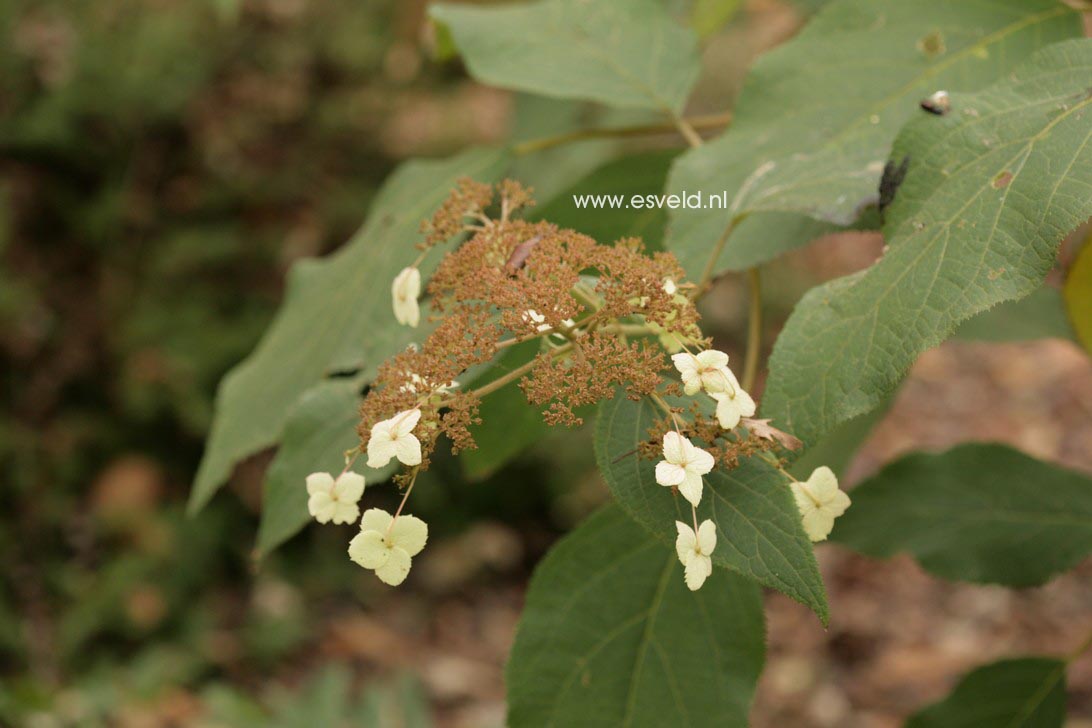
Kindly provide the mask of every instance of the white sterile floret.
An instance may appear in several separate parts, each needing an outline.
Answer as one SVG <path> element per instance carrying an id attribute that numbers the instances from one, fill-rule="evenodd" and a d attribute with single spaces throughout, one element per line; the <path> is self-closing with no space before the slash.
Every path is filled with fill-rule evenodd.
<path id="1" fill-rule="evenodd" d="M 663 291 L 669 295 L 674 296 L 678 290 L 676 284 L 673 280 L 669 278 L 665 278 L 662 287 Z"/>
<path id="2" fill-rule="evenodd" d="M 813 542 L 824 541 L 832 530 L 835 519 L 844 513 L 851 503 L 847 494 L 839 490 L 837 478 L 829 467 L 823 466 L 813 471 L 806 482 L 793 482 L 791 486 L 798 508 L 802 514 L 804 530 Z"/>
<path id="3" fill-rule="evenodd" d="M 674 354 L 671 358 L 676 368 L 680 373 L 686 395 L 693 395 L 702 389 L 711 394 L 728 391 L 734 378 L 727 366 L 729 358 L 727 354 L 716 350 L 705 350 L 696 355 L 685 352 Z"/>
<path id="4" fill-rule="evenodd" d="M 358 503 L 363 493 L 365 485 L 365 478 L 357 473 L 349 472 L 342 473 L 336 480 L 328 473 L 316 472 L 306 477 L 306 486 L 309 497 L 308 504 L 309 513 L 320 523 L 350 523 L 356 520 L 359 515 Z"/>
<path id="5" fill-rule="evenodd" d="M 752 417 L 756 411 L 756 405 L 753 399 L 739 384 L 735 376 L 729 369 L 725 368 L 724 372 L 730 386 L 724 391 L 709 395 L 717 402 L 716 416 L 721 427 L 727 430 L 735 428 L 742 417 Z"/>
<path id="6" fill-rule="evenodd" d="M 674 431 L 670 431 L 663 436 L 663 454 L 665 459 L 656 464 L 655 475 L 657 483 L 664 486 L 677 486 L 682 495 L 693 505 L 697 506 L 700 501 L 703 489 L 702 476 L 710 472 L 714 465 L 714 458 L 710 453 L 693 445 L 689 439 Z"/>
<path id="7" fill-rule="evenodd" d="M 401 463 L 411 466 L 418 465 L 422 462 L 421 444 L 417 437 L 411 433 L 422 417 L 419 408 L 400 412 L 390 419 L 382 421 L 372 427 L 368 447 L 368 466 L 374 468 L 383 467 L 395 456 Z"/>
<path id="8" fill-rule="evenodd" d="M 395 278 L 392 284 L 392 304 L 395 317 L 400 324 L 417 327 L 419 323 L 420 314 L 418 300 L 421 288 L 421 278 L 419 270 L 415 267 L 406 267 Z"/>
<path id="9" fill-rule="evenodd" d="M 700 525 L 696 533 L 691 527 L 681 521 L 676 521 L 677 532 L 676 549 L 679 560 L 683 564 L 685 580 L 689 589 L 694 591 L 700 588 L 706 579 L 712 572 L 712 562 L 710 556 L 716 545 L 716 528 L 711 520 L 706 519 Z"/>
<path id="10" fill-rule="evenodd" d="M 524 312 L 522 318 L 525 321 L 537 324 L 537 331 L 542 332 L 551 328 L 549 325 L 544 323 L 546 317 L 533 309 L 529 309 Z"/>
<path id="11" fill-rule="evenodd" d="M 366 511 L 361 521 L 361 532 L 354 537 L 348 546 L 348 554 L 353 561 L 367 569 L 374 570 L 378 578 L 388 585 L 396 586 L 403 582 L 410 571 L 412 558 L 424 548 L 428 534 L 427 525 L 421 520 L 411 515 L 399 515 L 395 520 L 388 512 L 374 508 Z"/>

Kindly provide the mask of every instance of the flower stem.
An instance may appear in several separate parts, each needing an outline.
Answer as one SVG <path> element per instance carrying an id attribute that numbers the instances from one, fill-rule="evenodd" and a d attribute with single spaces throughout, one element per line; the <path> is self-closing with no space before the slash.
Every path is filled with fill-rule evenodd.
<path id="1" fill-rule="evenodd" d="M 728 125 L 733 117 L 731 111 L 687 118 L 677 117 L 670 123 L 639 125 L 623 127 L 583 129 L 515 144 L 511 149 L 516 156 L 523 156 L 575 142 L 597 139 L 621 138 L 654 135 L 676 132 L 683 136 L 692 147 L 702 143 L 697 130 L 715 129 Z"/>
<path id="2" fill-rule="evenodd" d="M 755 384 L 762 347 L 762 329 L 763 323 L 761 281 L 760 271 L 758 267 L 748 269 L 748 277 L 750 293 L 750 299 L 747 342 L 742 380 L 742 387 L 749 392 Z"/>
<path id="3" fill-rule="evenodd" d="M 420 470 L 419 466 L 415 466 L 411 478 L 410 482 L 406 489 L 405 493 L 388 527 L 386 534 L 386 538 L 388 538 L 395 522 L 400 515 L 406 503 L 416 481 L 417 476 Z"/>

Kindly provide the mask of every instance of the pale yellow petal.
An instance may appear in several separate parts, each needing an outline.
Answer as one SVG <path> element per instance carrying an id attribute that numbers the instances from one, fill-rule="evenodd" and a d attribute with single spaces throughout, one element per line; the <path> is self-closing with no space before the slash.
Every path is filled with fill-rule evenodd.
<path id="1" fill-rule="evenodd" d="M 368 445 L 368 466 L 372 468 L 379 468 L 387 465 L 392 458 L 396 457 L 397 447 L 387 428 L 377 429 L 386 423 L 379 423 L 373 429 Z"/>
<path id="2" fill-rule="evenodd" d="M 695 554 L 696 537 L 694 531 L 687 525 L 680 521 L 676 521 L 677 534 L 676 545 L 676 549 L 679 560 L 685 566 Z"/>
<path id="3" fill-rule="evenodd" d="M 351 559 L 362 567 L 370 569 L 376 569 L 386 564 L 390 557 L 391 551 L 386 545 L 383 534 L 374 530 L 367 530 L 359 533 L 351 540 L 348 549 L 348 553 Z"/>
<path id="4" fill-rule="evenodd" d="M 655 470 L 655 477 L 658 484 L 665 486 L 676 486 L 683 482 L 686 477 L 686 470 L 681 466 L 665 461 L 661 461 L 657 463 Z"/>
<path id="5" fill-rule="evenodd" d="M 333 485 L 333 493 L 339 501 L 354 504 L 359 501 L 363 493 L 365 486 L 365 480 L 362 475 L 352 472 L 345 472 L 337 478 Z"/>
<path id="6" fill-rule="evenodd" d="M 398 586 L 406 579 L 411 567 L 411 557 L 401 548 L 395 547 L 389 550 L 390 555 L 384 564 L 375 570 L 376 576 L 385 583 L 392 586 Z"/>
<path id="7" fill-rule="evenodd" d="M 334 515 L 335 511 L 336 503 L 327 492 L 318 491 L 310 496 L 308 502 L 308 509 L 311 516 L 315 518 L 318 522 L 324 524 L 330 522 Z"/>
<path id="8" fill-rule="evenodd" d="M 371 508 L 364 512 L 361 522 L 361 530 L 373 530 L 385 534 L 390 525 L 392 520 L 392 516 L 384 510 L 376 508 Z"/>
<path id="9" fill-rule="evenodd" d="M 411 515 L 401 515 L 395 520 L 391 530 L 391 541 L 394 546 L 403 549 L 410 557 L 414 556 L 422 550 L 427 542 L 428 534 L 427 524 L 422 520 Z"/>
<path id="10" fill-rule="evenodd" d="M 706 519 L 699 526 L 696 536 L 697 545 L 702 555 L 709 556 L 715 548 L 717 539 L 716 527 L 712 520 Z"/>
<path id="11" fill-rule="evenodd" d="M 685 479 L 678 487 L 679 491 L 695 508 L 700 502 L 703 490 L 703 484 L 701 476 L 688 471 Z"/>
<path id="12" fill-rule="evenodd" d="M 686 585 L 692 591 L 698 590 L 704 583 L 707 578 L 712 572 L 712 564 L 709 557 L 695 554 L 685 566 L 684 570 Z"/>
<path id="13" fill-rule="evenodd" d="M 687 463 L 686 469 L 690 473 L 701 475 L 709 473 L 713 468 L 715 464 L 715 458 L 707 451 L 697 447 L 688 442 L 686 457 Z"/>
<path id="14" fill-rule="evenodd" d="M 699 353 L 696 357 L 698 366 L 703 369 L 718 369 L 727 367 L 729 361 L 729 357 L 726 353 L 716 350 L 707 350 Z"/>
<path id="15" fill-rule="evenodd" d="M 669 431 L 663 435 L 662 446 L 663 456 L 667 462 L 680 465 L 686 462 L 686 446 L 687 440 L 677 432 L 673 431 Z"/>
<path id="16" fill-rule="evenodd" d="M 336 524 L 347 524 L 356 521 L 359 515 L 359 507 L 355 502 L 335 501 L 331 521 Z"/>
<path id="17" fill-rule="evenodd" d="M 814 470 L 807 480 L 807 485 L 818 501 L 821 503 L 828 501 L 838 489 L 838 484 L 837 477 L 829 467 L 825 466 L 820 466 Z"/>
<path id="18" fill-rule="evenodd" d="M 398 438 L 394 443 L 396 455 L 399 461 L 405 465 L 410 466 L 414 466 L 419 465 L 422 461 L 422 455 L 421 444 L 417 437 L 411 434 L 407 434 Z"/>
<path id="19" fill-rule="evenodd" d="M 329 493 L 332 489 L 335 481 L 329 473 L 323 472 L 317 472 L 311 474 L 306 477 L 306 488 L 309 495 L 314 495 L 319 492 Z"/>

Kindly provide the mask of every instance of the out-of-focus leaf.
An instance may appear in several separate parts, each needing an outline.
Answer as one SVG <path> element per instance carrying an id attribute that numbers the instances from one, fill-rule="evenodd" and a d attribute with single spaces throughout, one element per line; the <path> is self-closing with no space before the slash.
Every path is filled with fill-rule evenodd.
<path id="1" fill-rule="evenodd" d="M 917 108 L 919 100 L 939 89 L 971 91 L 992 83 L 1046 43 L 1084 35 L 1078 13 L 1055 0 L 996 0 L 992 2 L 961 2 L 957 0 L 838 0 L 827 5 L 795 38 L 761 57 L 750 72 L 735 110 L 733 124 L 721 137 L 683 155 L 674 165 L 667 189 L 727 193 L 728 209 L 673 210 L 666 247 L 677 252 L 691 276 L 698 275 L 729 222 L 742 214 L 765 210 L 800 213 L 846 225 L 869 203 L 874 202 L 885 160 L 898 130 L 909 118 L 926 113 Z"/>
<path id="2" fill-rule="evenodd" d="M 729 21 L 735 15 L 742 5 L 742 0 L 695 0 L 691 13 L 691 24 L 700 39 L 704 39 L 715 33 Z"/>
<path id="3" fill-rule="evenodd" d="M 310 520 L 305 483 L 306 476 L 314 472 L 328 472 L 336 476 L 345 467 L 345 452 L 359 444 L 356 427 L 359 420 L 360 382 L 354 379 L 337 379 L 321 383 L 303 395 L 289 414 L 279 449 L 266 474 L 257 546 L 259 554 L 264 556 L 302 529 Z M 364 475 L 368 486 L 382 482 L 393 473 L 396 463 L 379 470 L 368 468 L 364 465 L 365 457 L 358 457 L 352 469 Z"/>
<path id="4" fill-rule="evenodd" d="M 1069 317 L 1080 341 L 1088 353 L 1092 353 L 1092 235 L 1090 235 L 1067 276 L 1064 291 L 1064 295 Z"/>
<path id="5" fill-rule="evenodd" d="M 923 113 L 900 134 L 894 153 L 895 158 L 911 157 L 909 173 L 889 211 L 884 231 L 890 247 L 882 259 L 868 270 L 814 288 L 801 300 L 777 341 L 770 362 L 771 373 L 762 413 L 805 441 L 813 442 L 839 423 L 871 409 L 893 390 L 918 355 L 949 337 L 959 323 L 1002 302 L 1027 296 L 1038 288 L 1053 265 L 1060 240 L 1092 214 L 1092 195 L 1087 194 L 1092 162 L 1088 117 L 1092 100 L 1086 89 L 1092 73 L 1092 39 L 1058 43 L 1043 50 L 997 85 L 978 94 L 952 94 L 952 112 L 942 117 Z"/>
<path id="6" fill-rule="evenodd" d="M 735 470 L 715 470 L 704 477 L 704 494 L 698 509 L 698 520 L 712 519 L 717 527 L 717 547 L 712 556 L 714 563 L 778 590 L 812 609 L 825 624 L 829 616 L 826 596 L 810 542 L 803 530 L 800 516 L 785 476 L 760 458 L 743 458 Z M 628 514 L 666 543 L 674 543 L 676 535 L 675 520 L 689 523 L 692 519 L 691 507 L 682 497 L 655 482 L 655 461 L 641 459 L 635 451 L 656 419 L 655 406 L 646 400 L 635 402 L 620 394 L 600 405 L 595 434 L 597 464 L 615 498 Z"/>
<path id="7" fill-rule="evenodd" d="M 545 205 L 533 212 L 531 218 L 546 220 L 591 236 L 605 245 L 624 237 L 641 237 L 650 250 L 660 250 L 666 220 L 666 209 L 656 206 L 630 207 L 633 195 L 661 195 L 668 169 L 677 152 L 669 150 L 634 154 L 609 162 L 570 186 Z M 616 207 L 607 201 L 602 207 L 595 207 L 589 199 L 593 197 L 609 197 L 620 204 Z M 584 199 L 582 208 L 574 198 Z"/>
<path id="8" fill-rule="evenodd" d="M 699 73 L 699 60 L 693 31 L 676 24 L 659 0 L 618 0 L 611 2 L 587 2 L 583 0 L 542 0 L 532 3 L 494 7 L 443 4 L 430 7 L 430 17 L 448 26 L 472 76 L 491 85 L 556 97 L 585 99 L 621 107 L 657 109 L 674 114 L 680 112 Z"/>
<path id="9" fill-rule="evenodd" d="M 954 338 L 967 341 L 1004 342 L 1027 341 L 1044 338 L 1074 339 L 1074 333 L 1066 314 L 1065 302 L 1059 289 L 1046 285 L 1022 299 L 1004 302 L 989 310 L 971 318 L 961 324 L 954 334 Z"/>
<path id="10" fill-rule="evenodd" d="M 1065 720 L 1066 705 L 1065 684 L 1066 664 L 1061 660 L 1039 657 L 1028 657 L 1001 661 L 977 668 L 963 678 L 948 697 L 916 714 L 905 724 L 905 728 L 983 728 L 987 726 L 1003 726 L 1007 728 L 1061 728 Z"/>
<path id="11" fill-rule="evenodd" d="M 891 464 L 852 491 L 853 506 L 837 522 L 831 538 L 861 553 L 884 558 L 903 551 L 910 553 L 929 571 L 943 578 L 1020 587 L 1039 585 L 1076 564 L 1092 551 L 1092 477 L 1042 462 L 1000 444 L 966 444 L 940 454 L 911 454 Z"/>
<path id="12" fill-rule="evenodd" d="M 535 570 L 507 670 L 510 726 L 743 726 L 764 659 L 764 622 L 760 590 L 755 584 L 732 573 L 716 570 L 698 592 L 688 591 L 675 550 L 638 526 L 616 505 L 601 508 L 553 548 Z"/>
<path id="13" fill-rule="evenodd" d="M 236 461 L 278 441 L 292 406 L 302 394 L 332 372 L 357 370 L 367 379 L 380 361 L 421 336 L 421 331 L 398 325 L 390 309 L 390 282 L 400 269 L 415 260 L 419 223 L 438 206 L 462 176 L 490 182 L 501 174 L 508 155 L 502 150 L 479 148 L 442 161 L 412 161 L 404 164 L 389 178 L 373 204 L 366 224 L 348 244 L 327 259 L 302 261 L 292 269 L 283 307 L 254 352 L 226 377 L 219 388 L 215 419 L 190 500 L 191 513 L 200 509 L 224 482 Z M 435 252 L 425 262 L 423 273 L 440 258 Z"/>

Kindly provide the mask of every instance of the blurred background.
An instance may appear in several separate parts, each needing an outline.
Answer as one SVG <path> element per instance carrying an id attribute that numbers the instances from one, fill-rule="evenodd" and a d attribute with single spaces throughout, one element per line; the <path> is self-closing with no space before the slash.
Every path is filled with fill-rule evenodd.
<path id="1" fill-rule="evenodd" d="M 530 570 L 552 541 L 605 498 L 585 432 L 557 433 L 499 471 L 480 478 L 454 459 L 442 457 L 414 499 L 434 535 L 403 589 L 387 589 L 344 557 L 350 527 L 309 528 L 259 565 L 252 558 L 266 453 L 241 464 L 227 490 L 195 519 L 183 514 L 221 376 L 251 350 L 280 301 L 286 270 L 295 260 L 332 251 L 360 226 L 376 188 L 400 160 L 559 131 L 540 102 L 469 82 L 457 61 L 435 61 L 423 0 L 69 0 L 0 0 L 0 656 L 0 726 L 503 726 L 503 669 Z M 755 726 L 895 726 L 908 712 L 943 695 L 960 673 L 995 656 L 1068 650 L 1087 630 L 1092 574 L 1088 564 L 1038 590 L 1015 591 L 941 583 L 904 558 L 877 563 L 827 545 L 818 549 L 835 617 L 827 632 L 798 604 L 768 596 L 770 654 L 753 712 Z M 990 438 L 1092 473 L 1092 364 L 1071 342 L 1046 340 L 1016 344 L 949 343 L 925 355 L 848 473 L 851 484 L 906 451 Z M 693 104 L 697 113 L 728 109 L 751 57 L 795 32 L 816 2 L 752 0 L 705 47 L 706 72 Z M 870 264 L 883 244 L 876 233 L 833 235 L 775 265 L 769 273 L 771 338 L 801 292 L 818 282 Z M 707 299 L 704 314 L 721 347 L 741 355 L 745 289 L 729 277 Z M 545 193 L 577 178 L 620 150 L 595 142 L 526 170 Z M 1092 726 L 1092 665 L 1088 659 L 1071 669 L 1071 710 Z M 595 110 L 569 108 L 570 123 L 597 119 Z M 679 148 L 678 139 L 645 142 L 641 148 Z"/>

